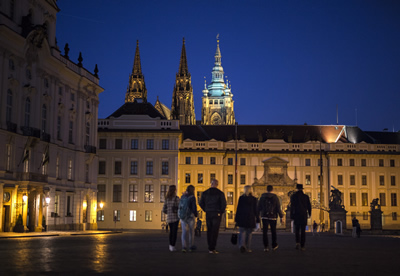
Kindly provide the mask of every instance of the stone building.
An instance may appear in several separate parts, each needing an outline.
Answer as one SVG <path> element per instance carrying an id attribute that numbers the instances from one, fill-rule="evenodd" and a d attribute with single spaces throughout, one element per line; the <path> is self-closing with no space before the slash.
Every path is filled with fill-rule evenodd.
<path id="1" fill-rule="evenodd" d="M 83 67 L 81 54 L 75 63 L 68 55 L 68 44 L 63 55 L 56 42 L 56 16 L 59 9 L 55 1 L 45 0 L 30 1 L 26 0 L 16 1 L 2 1 L 0 7 L 0 158 L 0 212 L 0 231 L 12 231 L 18 222 L 22 224 L 22 231 L 41 231 L 45 225 L 49 229 L 96 229 L 96 205 L 97 159 L 96 155 L 98 96 L 103 90 L 99 85 L 97 65 L 93 74 Z"/>
<path id="2" fill-rule="evenodd" d="M 189 184 L 194 185 L 199 199 L 202 192 L 208 188 L 211 179 L 216 178 L 220 181 L 219 187 L 227 197 L 227 213 L 226 226 L 230 227 L 234 226 L 234 216 L 238 197 L 242 194 L 244 185 L 253 185 L 256 196 L 260 196 L 265 191 L 268 184 L 272 185 L 282 204 L 282 210 L 285 211 L 289 202 L 288 192 L 295 190 L 295 183 L 303 183 L 305 193 L 309 195 L 313 206 L 313 214 L 309 221 L 320 220 L 320 207 L 324 215 L 323 221 L 327 223 L 330 192 L 333 186 L 342 192 L 344 205 L 348 213 L 347 225 L 351 224 L 350 216 L 357 216 L 364 229 L 369 227 L 370 219 L 369 214 L 371 201 L 379 197 L 383 214 L 383 229 L 399 228 L 398 216 L 400 209 L 397 199 L 400 193 L 400 153 L 400 133 L 376 132 L 363 131 L 359 128 L 341 125 L 331 126 L 317 126 L 299 125 L 295 126 L 263 125 L 238 125 L 236 134 L 234 126 L 181 126 L 182 134 L 182 142 L 179 149 L 178 175 L 179 191 L 184 191 Z M 322 158 L 322 207 L 320 193 L 321 173 L 321 156 Z M 278 227 L 284 228 L 285 222 Z"/>

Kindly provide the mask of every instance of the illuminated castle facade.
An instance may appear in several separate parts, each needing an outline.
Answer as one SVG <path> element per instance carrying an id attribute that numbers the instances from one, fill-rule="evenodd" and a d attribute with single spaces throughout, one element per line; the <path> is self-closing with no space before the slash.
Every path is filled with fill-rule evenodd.
<path id="1" fill-rule="evenodd" d="M 77 62 L 70 59 L 67 44 L 62 55 L 56 42 L 56 16 L 59 9 L 55 0 L 22 1 L 1 1 L 0 10 L 0 96 L 0 231 L 24 231 L 96 229 L 97 187 L 97 168 L 98 164 L 96 151 L 97 137 L 98 94 L 104 90 L 99 85 L 97 65 L 93 74 L 83 67 L 82 54 L 78 57 Z"/>

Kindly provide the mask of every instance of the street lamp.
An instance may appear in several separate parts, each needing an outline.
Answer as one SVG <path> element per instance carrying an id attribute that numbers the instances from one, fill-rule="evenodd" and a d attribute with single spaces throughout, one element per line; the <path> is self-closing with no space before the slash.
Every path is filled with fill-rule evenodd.
<path id="1" fill-rule="evenodd" d="M 102 208 L 103 210 L 104 203 L 102 202 L 101 201 L 99 205 L 101 210 Z"/>
<path id="2" fill-rule="evenodd" d="M 26 202 L 28 198 L 29 197 L 25 194 L 24 193 L 22 197 L 24 203 L 25 202 Z"/>

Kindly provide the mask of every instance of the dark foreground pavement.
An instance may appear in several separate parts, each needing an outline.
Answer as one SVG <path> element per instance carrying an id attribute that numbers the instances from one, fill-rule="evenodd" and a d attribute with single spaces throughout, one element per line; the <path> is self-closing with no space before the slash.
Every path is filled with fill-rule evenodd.
<path id="1" fill-rule="evenodd" d="M 273 252 L 263 252 L 262 237 L 260 233 L 253 234 L 252 253 L 240 253 L 238 248 L 230 243 L 230 232 L 221 232 L 217 247 L 221 254 L 216 255 L 207 253 L 206 235 L 203 231 L 201 239 L 196 237 L 197 251 L 190 253 L 168 252 L 168 235 L 164 232 L 151 230 L 109 234 L 77 235 L 0 239 L 0 275 L 81 275 L 86 274 L 131 275 L 247 275 L 251 276 L 262 275 L 400 275 L 400 237 L 392 236 L 363 236 L 359 239 L 325 233 L 314 237 L 308 233 L 305 252 L 294 250 L 294 235 L 289 233 L 278 233 L 279 249 Z M 180 239 L 176 247 L 180 249 Z"/>

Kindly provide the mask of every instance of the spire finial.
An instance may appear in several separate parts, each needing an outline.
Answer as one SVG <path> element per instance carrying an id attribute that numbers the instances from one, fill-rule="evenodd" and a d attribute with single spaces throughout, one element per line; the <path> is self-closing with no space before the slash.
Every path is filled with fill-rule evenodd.
<path id="1" fill-rule="evenodd" d="M 218 44 L 219 42 L 219 32 L 216 37 L 217 41 Z"/>
<path id="2" fill-rule="evenodd" d="M 185 38 L 183 36 L 183 44 L 185 44 Z"/>
<path id="3" fill-rule="evenodd" d="M 182 75 L 186 75 L 190 76 L 188 69 L 186 53 L 185 44 L 185 39 L 183 36 L 182 48 L 180 62 L 178 74 Z"/>

